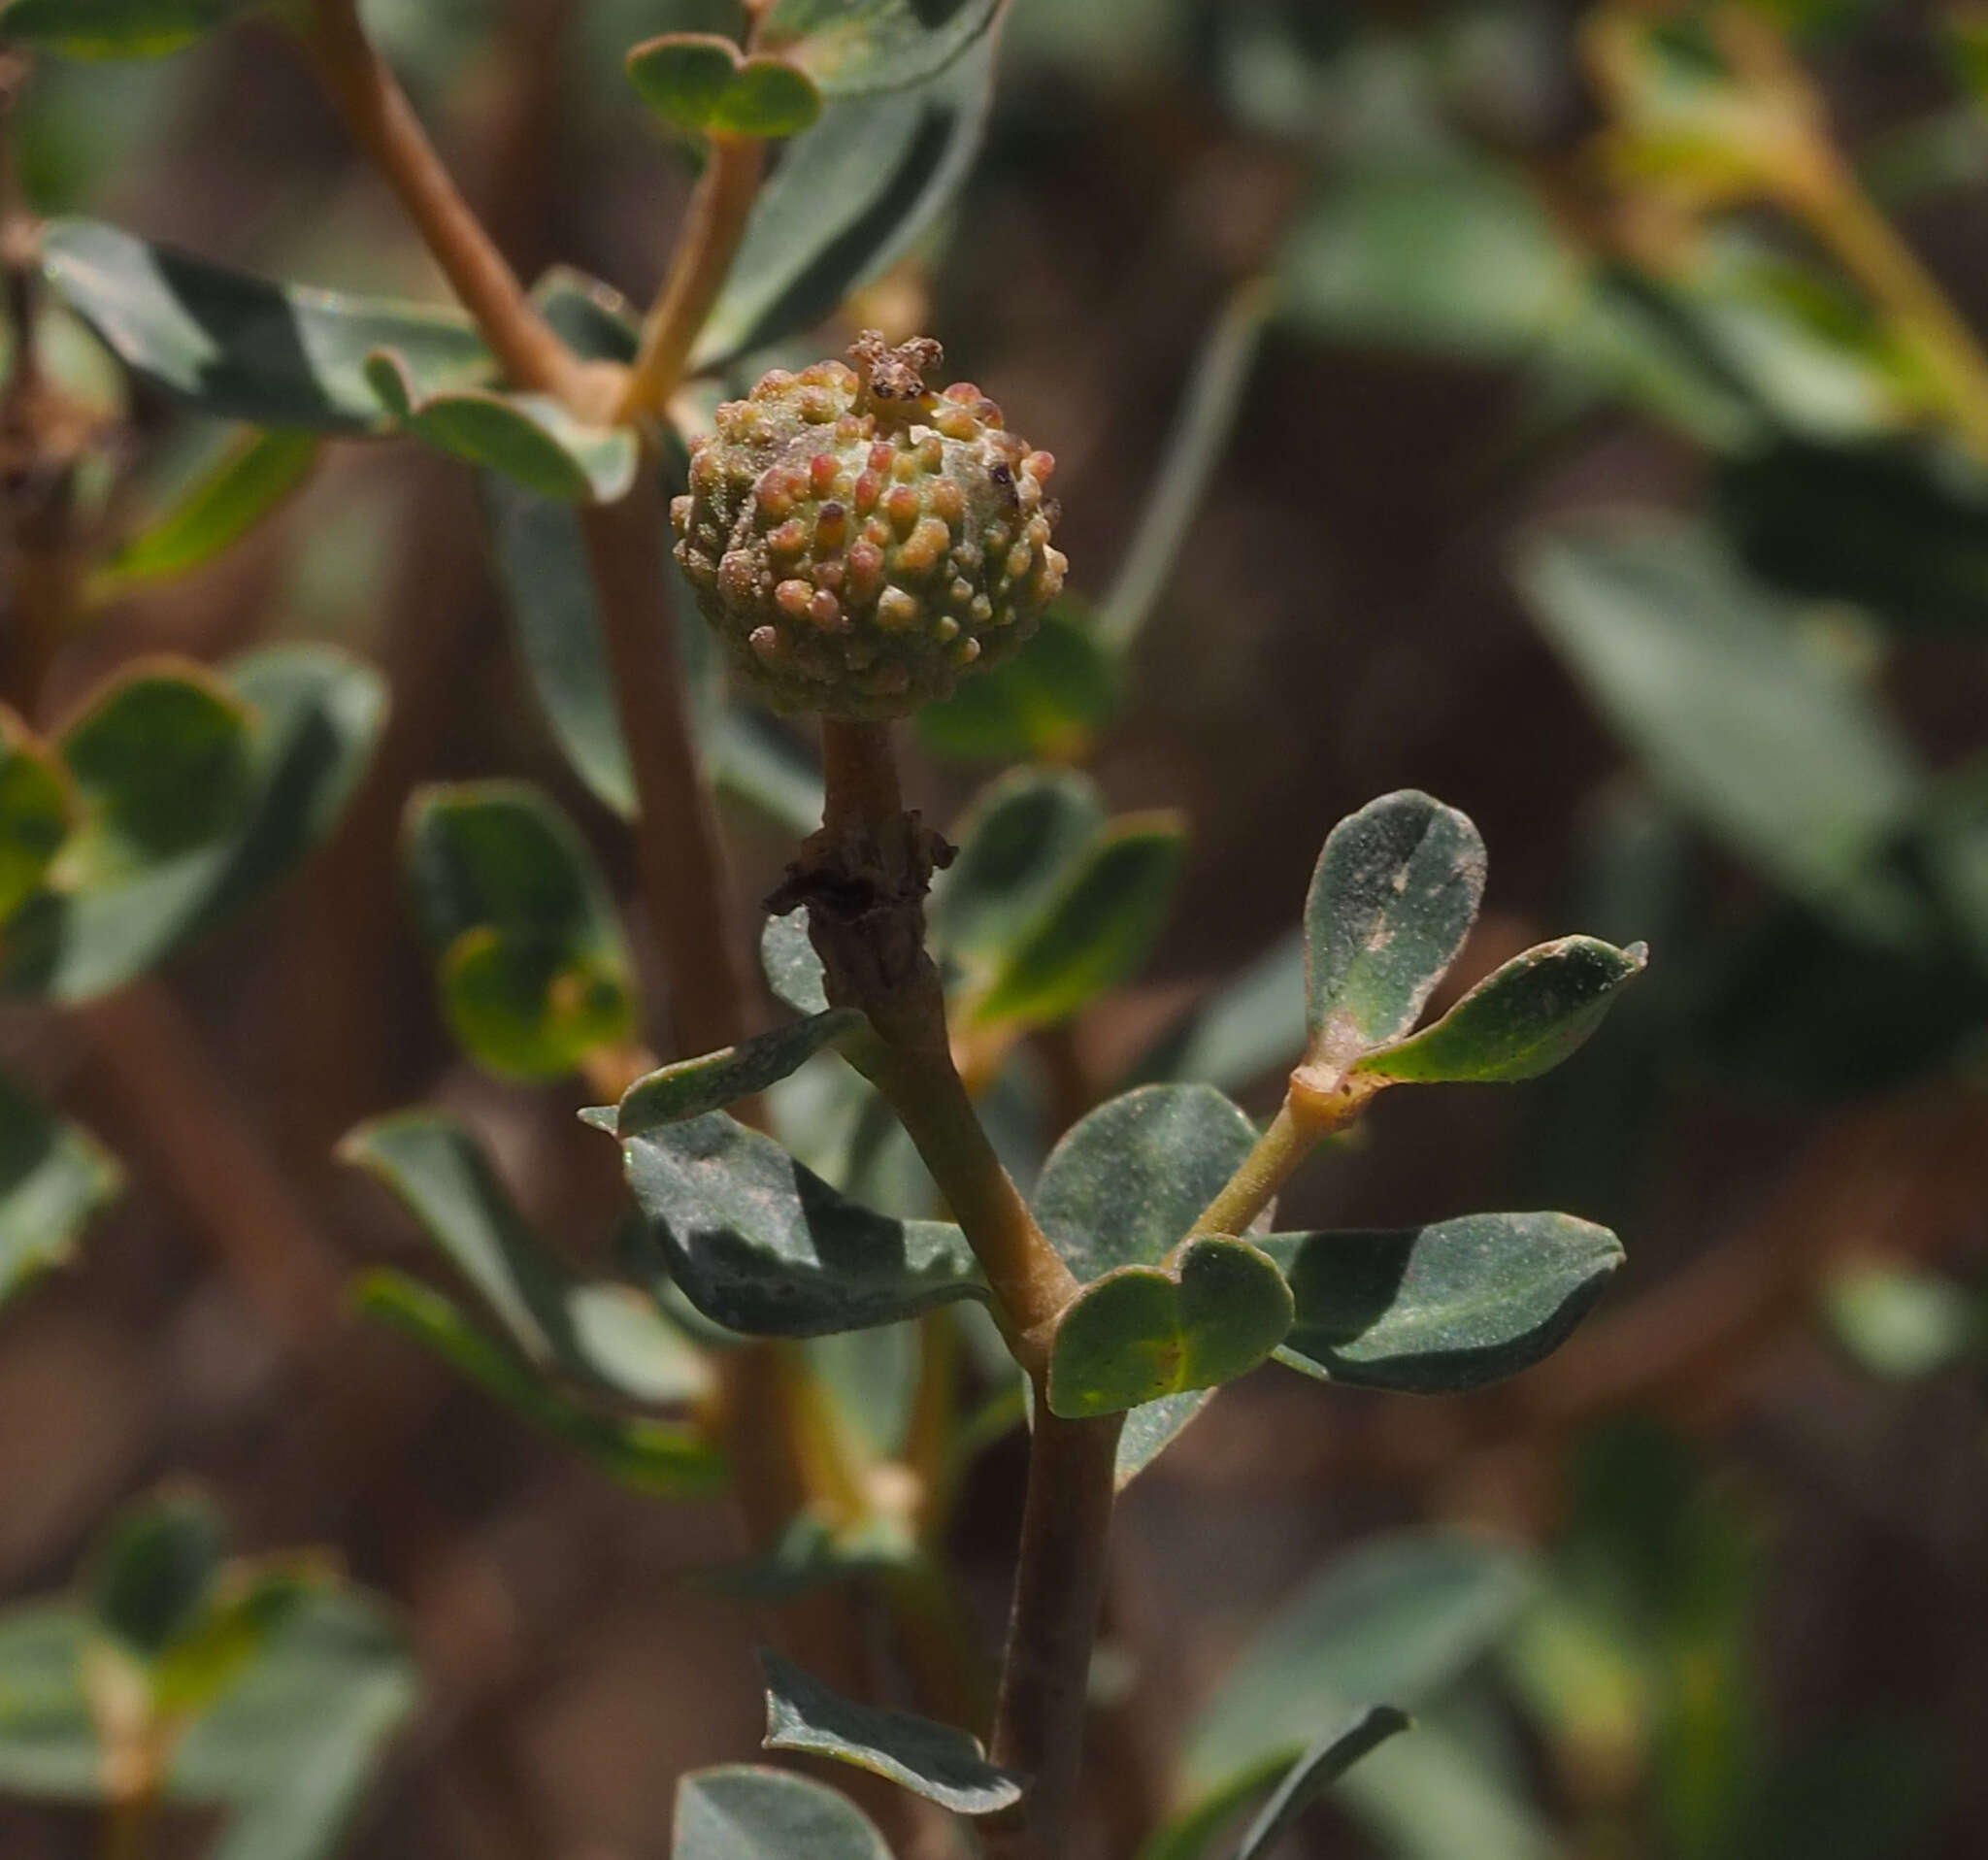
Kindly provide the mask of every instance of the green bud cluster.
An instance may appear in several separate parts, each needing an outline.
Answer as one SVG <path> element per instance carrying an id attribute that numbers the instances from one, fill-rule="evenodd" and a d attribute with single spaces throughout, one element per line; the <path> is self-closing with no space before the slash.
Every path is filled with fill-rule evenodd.
<path id="1" fill-rule="evenodd" d="M 898 716 L 951 693 L 964 671 L 1000 662 L 1033 635 L 1043 610 L 1063 585 L 1067 560 L 1049 542 L 1056 509 L 1044 493 L 1055 460 L 1007 431 L 1000 409 L 969 382 L 928 392 L 923 374 L 944 360 L 939 345 L 923 339 L 892 349 L 872 332 L 851 348 L 853 367 L 832 361 L 765 375 L 747 399 L 719 407 L 714 431 L 692 448 L 688 493 L 673 505 L 678 559 L 742 679 L 778 708 L 863 720 Z"/>

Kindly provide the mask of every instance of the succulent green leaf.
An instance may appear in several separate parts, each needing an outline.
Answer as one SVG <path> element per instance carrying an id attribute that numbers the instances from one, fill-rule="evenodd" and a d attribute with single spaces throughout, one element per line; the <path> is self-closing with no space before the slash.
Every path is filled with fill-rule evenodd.
<path id="1" fill-rule="evenodd" d="M 761 138 L 790 137 L 809 129 L 821 114 L 822 96 L 807 74 L 784 58 L 761 54 L 746 55 L 735 43 L 717 34 L 679 33 L 665 35 L 634 48 L 627 55 L 627 72 L 642 100 L 662 119 L 677 128 L 694 133 Z"/>
<path id="2" fill-rule="evenodd" d="M 92 581 L 91 593 L 97 600 L 110 600 L 187 575 L 223 553 L 288 500 L 311 476 L 321 447 L 320 436 L 309 432 L 279 430 L 248 433 L 226 449 L 221 458 L 142 531 L 118 547 Z"/>
<path id="3" fill-rule="evenodd" d="M 1477 913 L 1486 877 L 1486 854 L 1476 828 L 1465 815 L 1417 791 L 1404 790 L 1374 801 L 1333 828 L 1315 869 L 1306 906 L 1308 1020 L 1311 1060 L 1341 1073 L 1363 1053 L 1406 1036 L 1457 954 Z"/>
<path id="4" fill-rule="evenodd" d="M 1560 1345 L 1597 1300 L 1624 1256 L 1619 1241 L 1608 1230 L 1562 1213 L 1477 1214 L 1408 1230 L 1273 1235 L 1259 1244 L 1285 1270 L 1296 1303 L 1296 1318 L 1278 1359 L 1309 1375 L 1353 1385 L 1426 1393 L 1465 1392 L 1504 1378 L 1535 1364 Z"/>
<path id="5" fill-rule="evenodd" d="M 73 810 L 69 782 L 55 755 L 34 738 L 11 712 L 0 708 L 0 924 L 37 888 L 70 832 Z"/>
<path id="6" fill-rule="evenodd" d="M 679 1784 L 671 1860 L 892 1860 L 880 1833 L 853 1804 L 833 1789 L 783 1771 L 741 1764 L 690 1773 Z"/>
<path id="7" fill-rule="evenodd" d="M 1463 1673 L 1492 1645 L 1526 1602 L 1533 1586 L 1532 1567 L 1518 1552 L 1459 1536 L 1407 1531 L 1372 1540 L 1335 1562 L 1273 1613 L 1231 1669 L 1188 1734 L 1181 1779 L 1193 1796 L 1221 1787 L 1230 1777 L 1259 1767 L 1267 1751 L 1299 1751 L 1342 1726 L 1359 1699 L 1386 1695 L 1411 1710 Z"/>
<path id="8" fill-rule="evenodd" d="M 220 1519 L 203 1499 L 177 1493 L 141 1506 L 116 1519 L 93 1553 L 84 1588 L 93 1622 L 126 1652 L 144 1663 L 153 1661 L 193 1625 L 207 1604 L 217 1578 L 225 1547 Z"/>
<path id="9" fill-rule="evenodd" d="M 634 481 L 641 451 L 633 428 L 586 425 L 551 395 L 524 392 L 502 393 L 481 387 L 424 393 L 407 357 L 384 346 L 366 357 L 364 375 L 382 406 L 405 431 L 450 456 L 507 477 L 538 495 L 565 503 L 612 503 L 626 495 Z"/>
<path id="10" fill-rule="evenodd" d="M 7 37 L 79 58 L 111 59 L 149 58 L 180 50 L 215 28 L 265 4 L 269 0 L 14 0 L 4 11 Z"/>
<path id="11" fill-rule="evenodd" d="M 1123 1412 L 1159 1399 L 1237 1380 L 1267 1359 L 1288 1332 L 1295 1310 L 1289 1289 L 1274 1262 L 1249 1243 L 1218 1237 L 1190 1240 L 1165 1267 L 1124 1266 L 1088 1285 L 1058 1318 L 1051 1350 L 1048 1404 L 1065 1418 L 1082 1418 Z"/>
<path id="12" fill-rule="evenodd" d="M 1121 1491 L 1160 1457 L 1213 1400 L 1215 1390 L 1204 1389 L 1152 1401 L 1129 1411 L 1125 1416 L 1114 1466 L 1114 1488 Z"/>
<path id="13" fill-rule="evenodd" d="M 933 941 L 947 955 L 980 970 L 997 960 L 1045 913 L 1106 826 L 1106 809 L 1094 781 L 1075 771 L 1020 768 L 983 788 L 952 833 L 960 850 L 952 865 L 936 879 L 927 914 Z"/>
<path id="14" fill-rule="evenodd" d="M 886 1778 L 961 1815 L 982 1815 L 1009 1809 L 1022 1799 L 1028 1778 L 989 1763 L 978 1741 L 963 1730 L 907 1713 L 878 1710 L 844 1698 L 801 1668 L 772 1650 L 758 1653 L 766 1690 L 767 1723 L 764 1748 L 809 1754 L 851 1765 Z"/>
<path id="15" fill-rule="evenodd" d="M 994 40 L 990 34 L 933 81 L 887 93 L 829 101 L 818 121 L 783 150 L 779 167 L 756 198 L 739 252 L 694 349 L 694 366 L 707 371 L 812 327 L 836 310 L 854 287 L 883 273 L 908 253 L 958 193 L 977 154 L 989 114 L 995 78 Z"/>
<path id="16" fill-rule="evenodd" d="M 1577 1049 L 1601 1023 L 1618 992 L 1646 967 L 1647 949 L 1640 943 L 1622 949 L 1592 938 L 1576 936 L 1539 946 L 1512 959 L 1474 987 L 1432 1027 L 1357 1061 L 1351 1073 L 1397 1082 L 1486 1082 L 1529 1079 L 1551 1070 Z"/>
<path id="17" fill-rule="evenodd" d="M 824 95 L 834 98 L 909 88 L 933 80 L 993 27 L 1006 0 L 776 0 L 760 17 L 756 41 L 770 50 L 782 51 L 814 79 Z"/>
<path id="18" fill-rule="evenodd" d="M 341 1145 L 341 1157 L 374 1176 L 403 1204 L 491 1312 L 523 1357 L 541 1371 L 559 1372 L 580 1387 L 636 1403 L 658 1406 L 695 1400 L 709 1390 L 710 1373 L 695 1350 L 636 1289 L 611 1280 L 586 1279 L 566 1264 L 526 1223 L 471 1132 L 443 1113 L 415 1110 L 360 1125 Z"/>
<path id="19" fill-rule="evenodd" d="M 365 375 L 365 360 L 377 350 L 391 349 L 411 369 L 424 395 L 489 380 L 496 366 L 467 318 L 450 312 L 276 284 L 147 243 L 100 222 L 68 218 L 50 223 L 44 238 L 45 264 L 52 286 L 127 367 L 211 415 L 265 426 L 367 435 L 387 429 L 386 414 Z"/>
<path id="20" fill-rule="evenodd" d="M 818 1015 L 829 1011 L 824 968 L 810 939 L 806 913 L 798 912 L 767 919 L 761 938 L 761 961 L 770 987 L 781 1001 L 802 1014 Z"/>
<path id="21" fill-rule="evenodd" d="M 1311 1803 L 1357 1763 L 1389 1739 L 1410 1728 L 1410 1718 L 1394 1707 L 1380 1706 L 1369 1708 L 1347 1724 L 1320 1740 L 1294 1764 L 1242 1840 L 1234 1860 L 1265 1860 Z"/>
<path id="22" fill-rule="evenodd" d="M 452 1031 L 477 1060 L 503 1076 L 530 1079 L 563 1077 L 597 1049 L 628 1040 L 636 1022 L 632 966 L 609 889 L 588 847 L 565 814 L 536 788 L 510 781 L 425 787 L 410 803 L 403 847 L 409 883 L 421 932 L 440 962 L 444 1002 Z"/>
<path id="23" fill-rule="evenodd" d="M 649 1234 L 666 1257 L 671 1277 L 705 1317 L 745 1334 L 799 1337 L 868 1328 L 909 1317 L 954 1300 L 988 1296 L 977 1263 L 961 1230 L 949 1223 L 892 1219 L 847 1200 L 768 1139 L 718 1113 L 662 1127 L 623 1142 L 627 1175 Z"/>
<path id="24" fill-rule="evenodd" d="M 1123 815 L 1112 822 L 1024 934 L 1017 938 L 972 1011 L 975 1025 L 1015 1022 L 1043 1026 L 1066 1018 L 1135 975 L 1155 942 L 1176 893 L 1185 855 L 1185 830 L 1178 816 L 1166 812 Z"/>
<path id="25" fill-rule="evenodd" d="M 86 1223 L 120 1192 L 121 1171 L 109 1153 L 80 1129 L 57 1120 L 0 1073 L 0 1305 L 46 1270 L 67 1259 Z"/>
<path id="26" fill-rule="evenodd" d="M 864 1023 L 862 1014 L 851 1009 L 823 1013 L 719 1051 L 661 1068 L 636 1082 L 615 1106 L 582 1113 L 583 1119 L 616 1137 L 631 1138 L 665 1124 L 704 1115 L 765 1090 L 793 1073 L 809 1060 Z"/>
<path id="27" fill-rule="evenodd" d="M 267 648 L 233 662 L 218 679 L 196 668 L 141 667 L 106 688 L 57 745 L 73 779 L 82 821 L 39 889 L 0 931 L 0 992 L 75 1002 L 119 987 L 281 880 L 334 824 L 363 771 L 381 720 L 385 686 L 377 672 L 328 648 L 298 646 Z"/>
<path id="28" fill-rule="evenodd" d="M 1766 869 L 1799 898 L 1861 931 L 1891 939 L 1912 930 L 1911 901 L 1873 869 L 1885 846 L 1907 825 L 1923 794 L 1923 777 L 1913 751 L 1856 673 L 1804 642 L 1793 611 L 1743 575 L 1707 534 L 1683 521 L 1648 516 L 1569 522 L 1539 536 L 1520 562 L 1519 583 L 1546 636 L 1669 797 L 1743 857 Z"/>
<path id="29" fill-rule="evenodd" d="M 1344 1777 L 1335 1792 L 1335 1807 L 1362 1827 L 1381 1850 L 1402 1860 L 1449 1860 L 1464 1851 L 1474 1860 L 1567 1860 L 1569 1849 L 1558 1832 L 1534 1805 L 1527 1781 L 1495 1763 L 1468 1722 L 1449 1727 L 1440 1707 L 1418 1713 L 1414 1736 L 1392 1742 Z"/>
<path id="30" fill-rule="evenodd" d="M 489 1336 L 450 1300 L 411 1277 L 384 1268 L 363 1275 L 353 1292 L 357 1309 L 403 1333 L 542 1432 L 581 1453 L 623 1486 L 649 1496 L 681 1499 L 700 1498 L 723 1489 L 729 1474 L 723 1454 L 693 1427 L 638 1417 L 622 1417 L 595 1412 L 563 1395 L 515 1353 Z"/>
<path id="31" fill-rule="evenodd" d="M 1026 649 L 961 683 L 953 695 L 919 709 L 914 720 L 919 743 L 929 753 L 954 760 L 1071 765 L 1083 761 L 1119 708 L 1122 681 L 1119 663 L 1103 642 L 1097 625 L 1076 614 L 1076 604 L 1066 595 L 1051 604 Z"/>

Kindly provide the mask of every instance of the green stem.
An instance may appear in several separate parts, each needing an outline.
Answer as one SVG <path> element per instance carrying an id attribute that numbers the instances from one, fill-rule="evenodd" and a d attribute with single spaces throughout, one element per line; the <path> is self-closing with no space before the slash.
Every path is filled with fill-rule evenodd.
<path id="1" fill-rule="evenodd" d="M 1246 1234 L 1324 1134 L 1314 1123 L 1297 1113 L 1288 1098 L 1274 1121 L 1223 1189 L 1203 1212 L 1191 1230 L 1196 1233 L 1240 1236 Z"/>

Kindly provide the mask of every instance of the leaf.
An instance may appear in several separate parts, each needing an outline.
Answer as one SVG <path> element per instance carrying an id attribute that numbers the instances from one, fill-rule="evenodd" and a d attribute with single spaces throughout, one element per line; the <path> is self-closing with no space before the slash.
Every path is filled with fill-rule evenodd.
<path id="1" fill-rule="evenodd" d="M 1665 792 L 1733 849 L 1806 901 L 1877 937 L 1894 938 L 1911 927 L 1907 906 L 1871 871 L 1884 845 L 1908 822 L 1920 801 L 1924 780 L 1910 747 L 1854 674 L 1805 647 L 1788 609 L 1744 577 L 1703 530 L 1671 518 L 1638 517 L 1568 522 L 1539 536 L 1520 561 L 1519 583 L 1544 632 Z"/>
<path id="2" fill-rule="evenodd" d="M 807 329 L 830 316 L 856 286 L 886 272 L 909 252 L 959 191 L 977 157 L 991 107 L 995 76 L 995 39 L 990 33 L 933 83 L 881 94 L 830 101 L 818 123 L 784 149 L 778 167 L 755 200 L 741 247 L 694 349 L 693 366 L 706 372 Z"/>
<path id="3" fill-rule="evenodd" d="M 635 47 L 627 55 L 626 71 L 642 99 L 664 122 L 693 133 L 759 138 L 792 137 L 808 129 L 821 114 L 822 98 L 812 80 L 787 59 L 761 54 L 746 55 L 731 40 L 712 34 L 679 33 L 661 36 Z"/>
<path id="4" fill-rule="evenodd" d="M 580 1113 L 585 1121 L 614 1137 L 631 1138 L 662 1125 L 701 1116 L 765 1090 L 865 1022 L 859 1011 L 844 1010 L 824 1013 L 713 1053 L 663 1067 L 634 1083 L 616 1106 Z"/>
<path id="5" fill-rule="evenodd" d="M 1620 1244 L 1607 1230 L 1561 1213 L 1476 1214 L 1410 1230 L 1273 1235 L 1259 1245 L 1285 1271 L 1296 1302 L 1296 1317 L 1278 1360 L 1324 1380 L 1421 1393 L 1455 1393 L 1475 1389 L 1530 1367 L 1556 1348 L 1592 1306 L 1624 1257 Z"/>
<path id="6" fill-rule="evenodd" d="M 1638 943 L 1623 950 L 1592 938 L 1575 936 L 1539 946 L 1510 960 L 1472 989 L 1432 1027 L 1355 1062 L 1351 1073 L 1394 1082 L 1480 1082 L 1523 1080 L 1543 1075 L 1574 1052 L 1602 1022 L 1617 992 L 1647 966 L 1646 947 Z"/>
<path id="7" fill-rule="evenodd" d="M 781 51 L 815 80 L 824 94 L 833 98 L 911 87 L 936 78 L 993 26 L 1005 0 L 776 0 L 760 17 L 755 38 L 766 50 Z"/>
<path id="8" fill-rule="evenodd" d="M 799 1013 L 816 1015 L 829 1012 L 824 968 L 810 939 L 806 913 L 798 913 L 768 918 L 761 936 L 761 962 L 769 984 L 775 995 Z"/>
<path id="9" fill-rule="evenodd" d="M 930 754 L 963 761 L 1034 762 L 1072 765 L 1084 761 L 1119 708 L 1123 679 L 1119 664 L 1104 643 L 1101 626 L 1077 615 L 1071 598 L 1061 596 L 1043 616 L 1028 648 L 960 684 L 952 697 L 923 706 L 914 715 L 918 744 Z"/>
<path id="10" fill-rule="evenodd" d="M 767 1648 L 758 1653 L 765 1684 L 767 1711 L 766 1749 L 806 1753 L 851 1765 L 891 1781 L 962 1816 L 989 1814 L 1011 1807 L 1023 1798 L 1027 1778 L 988 1763 L 981 1744 L 963 1730 L 906 1713 L 875 1709 L 845 1699 L 799 1667 Z"/>
<path id="11" fill-rule="evenodd" d="M 960 1298 L 987 1298 L 977 1261 L 958 1227 L 937 1221 L 900 1221 L 848 1201 L 767 1139 L 719 1113 L 653 1130 L 622 1144 L 628 1178 L 652 1238 L 666 1256 L 672 1278 L 705 1317 L 746 1335 L 801 1337 L 866 1328 L 897 1321 Z"/>
<path id="12" fill-rule="evenodd" d="M 89 584 L 93 600 L 108 601 L 185 576 L 226 551 L 288 500 L 309 480 L 320 450 L 319 436 L 306 431 L 277 430 L 245 434 L 164 512 L 114 552 Z"/>
<path id="13" fill-rule="evenodd" d="M 402 1332 L 547 1435 L 584 1455 L 623 1486 L 647 1496 L 691 1500 L 723 1490 L 729 1475 L 723 1454 L 692 1427 L 643 1418 L 601 1414 L 569 1400 L 474 1323 L 450 1300 L 404 1274 L 378 1268 L 360 1278 L 352 1293 L 357 1309 Z"/>
<path id="14" fill-rule="evenodd" d="M 383 345 L 365 359 L 365 377 L 380 401 L 404 430 L 448 455 L 510 478 L 536 494 L 565 503 L 613 503 L 627 495 L 638 470 L 640 448 L 633 428 L 586 425 L 551 395 L 473 388 L 424 392 L 406 358 Z"/>
<path id="15" fill-rule="evenodd" d="M 233 662 L 219 681 L 196 668 L 139 667 L 104 690 L 57 745 L 73 775 L 83 821 L 40 889 L 0 932 L 0 992 L 69 1002 L 85 1000 L 128 982 L 282 880 L 337 820 L 365 768 L 381 720 L 385 686 L 378 672 L 329 648 L 291 646 L 266 648 Z"/>
<path id="16" fill-rule="evenodd" d="M 1349 1723 L 1316 1743 L 1293 1766 L 1243 1837 L 1234 1860 L 1264 1860 L 1315 1799 L 1385 1741 L 1410 1728 L 1408 1716 L 1393 1707 L 1370 1707 Z"/>
<path id="17" fill-rule="evenodd" d="M 209 414 L 260 425 L 359 435 L 385 431 L 388 417 L 365 376 L 364 363 L 375 350 L 391 349 L 411 368 L 424 394 L 475 384 L 491 377 L 496 367 L 468 319 L 452 312 L 274 284 L 132 237 L 102 222 L 69 218 L 50 222 L 44 236 L 44 261 L 51 285 L 129 368 Z"/>
<path id="18" fill-rule="evenodd" d="M 1192 1240 L 1164 1267 L 1122 1267 L 1086 1286 L 1058 1318 L 1051 1348 L 1048 1401 L 1053 1412 L 1070 1419 L 1122 1412 L 1153 1400 L 1233 1381 L 1266 1361 L 1290 1329 L 1294 1309 L 1291 1293 L 1273 1261 L 1248 1243 L 1217 1237 Z"/>
<path id="19" fill-rule="evenodd" d="M 1418 1717 L 1415 1736 L 1392 1743 L 1343 1779 L 1335 1799 L 1396 1860 L 1452 1860 L 1462 1852 L 1476 1860 L 1568 1860 L 1568 1851 L 1552 1827 L 1534 1807 L 1523 1785 L 1508 1781 L 1468 1741 L 1445 1727 L 1434 1713 Z"/>
<path id="20" fill-rule="evenodd" d="M 565 814 L 535 787 L 509 781 L 420 788 L 410 802 L 402 848 L 416 917 L 428 946 L 440 960 L 443 1000 L 451 1030 L 474 1058 L 500 1076 L 530 1080 L 563 1077 L 596 1051 L 631 1039 L 636 1017 L 632 965 L 610 892 L 589 848 Z"/>
<path id="21" fill-rule="evenodd" d="M 218 1577 L 225 1546 L 220 1519 L 205 1501 L 187 1494 L 169 1495 L 125 1512 L 111 1525 L 90 1559 L 84 1593 L 94 1623 L 141 1663 L 155 1660 L 192 1625 L 207 1605 Z"/>
<path id="22" fill-rule="evenodd" d="M 1017 940 L 970 1014 L 974 1025 L 1007 1022 L 1045 1025 L 1066 1018 L 1129 979 L 1143 962 L 1173 904 L 1185 855 L 1185 828 L 1177 814 L 1158 812 L 1124 815 L 1112 821 L 1026 934 Z"/>
<path id="23" fill-rule="evenodd" d="M 1259 1764 L 1267 1751 L 1303 1748 L 1337 1729 L 1355 1708 L 1346 1701 L 1384 1695 L 1412 1710 L 1478 1659 L 1511 1620 L 1533 1587 L 1530 1564 L 1518 1553 L 1452 1535 L 1411 1532 L 1372 1539 L 1317 1575 L 1270 1616 L 1229 1672 L 1191 1728 L 1182 1762 L 1182 1781 L 1192 1795 L 1219 1787 L 1228 1777 Z"/>
<path id="24" fill-rule="evenodd" d="M 107 59 L 147 58 L 177 51 L 215 28 L 265 4 L 268 0 L 14 0 L 6 9 L 5 26 L 8 37 L 75 57 Z"/>
<path id="25" fill-rule="evenodd" d="M 933 942 L 947 955 L 979 967 L 999 959 L 1051 904 L 1105 827 L 1106 808 L 1093 781 L 1077 772 L 1018 768 L 982 789 L 952 833 L 960 847 L 952 866 L 936 879 L 928 913 Z"/>
<path id="26" fill-rule="evenodd" d="M 1407 1035 L 1456 956 L 1477 913 L 1485 881 L 1487 856 L 1476 829 L 1465 815 L 1417 791 L 1405 790 L 1377 799 L 1339 823 L 1329 835 L 1314 872 L 1306 905 L 1308 1023 L 1312 1062 L 1342 1073 L 1359 1055 Z"/>
<path id="27" fill-rule="evenodd" d="M 768 1768 L 738 1765 L 689 1773 L 679 1784 L 671 1860 L 892 1860 L 881 1836 L 856 1807 L 837 1792 L 806 1778 Z"/>
<path id="28" fill-rule="evenodd" d="M 73 808 L 67 778 L 57 758 L 9 711 L 0 707 L 0 925 L 39 885 L 71 830 Z"/>
<path id="29" fill-rule="evenodd" d="M 46 1800 L 93 1801 L 102 1798 L 105 1761 L 81 1676 L 91 1634 L 81 1609 L 67 1604 L 32 1603 L 0 1612 L 0 1789 L 9 1794 Z"/>
<path id="30" fill-rule="evenodd" d="M 524 1357 L 542 1372 L 556 1370 L 583 1388 L 650 1407 L 695 1401 L 710 1391 L 710 1371 L 696 1352 L 641 1293 L 626 1284 L 582 1277 L 552 1251 L 525 1222 L 473 1135 L 446 1114 L 416 1110 L 362 1124 L 340 1145 L 340 1158 L 367 1171 L 398 1199 L 478 1294 Z"/>
<path id="31" fill-rule="evenodd" d="M 67 1260 L 87 1222 L 121 1192 L 121 1171 L 109 1153 L 80 1129 L 56 1120 L 0 1073 L 0 1306 L 46 1270 Z"/>

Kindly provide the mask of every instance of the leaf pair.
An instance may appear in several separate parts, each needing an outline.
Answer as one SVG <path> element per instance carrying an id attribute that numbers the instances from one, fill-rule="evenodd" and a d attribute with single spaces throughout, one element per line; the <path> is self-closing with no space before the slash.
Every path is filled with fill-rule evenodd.
<path id="1" fill-rule="evenodd" d="M 284 647 L 250 653 L 216 675 L 189 662 L 153 661 L 127 671 L 106 685 L 47 751 L 18 734 L 0 740 L 0 882 L 13 897 L 0 927 L 0 992 L 65 1002 L 84 1001 L 131 981 L 286 874 L 334 824 L 363 772 L 381 723 L 385 692 L 378 674 L 327 648 Z"/>

